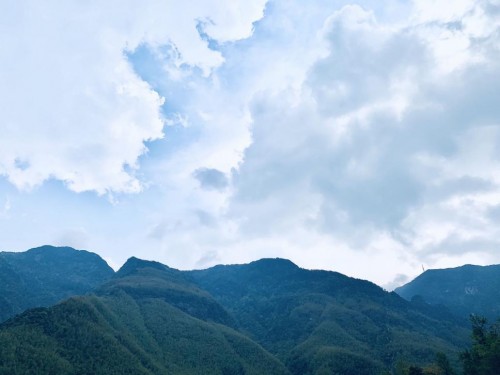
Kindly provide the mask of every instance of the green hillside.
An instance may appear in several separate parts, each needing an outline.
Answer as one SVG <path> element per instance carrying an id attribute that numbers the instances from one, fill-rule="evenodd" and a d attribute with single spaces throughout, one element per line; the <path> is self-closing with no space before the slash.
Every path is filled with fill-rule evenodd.
<path id="1" fill-rule="evenodd" d="M 246 374 L 286 374 L 287 370 L 279 361 L 257 344 L 223 323 L 231 324 L 231 318 L 209 295 L 184 280 L 180 273 L 159 264 L 131 259 L 114 279 L 100 289 L 96 295 L 72 298 L 51 308 L 42 308 L 31 310 L 4 323 L 0 328 L 0 374 L 6 374 Z"/>
<path id="2" fill-rule="evenodd" d="M 160 263 L 130 258 L 117 273 L 108 273 L 90 294 L 71 298 L 54 306 L 29 310 L 0 324 L 0 374 L 305 374 L 379 375 L 397 372 L 402 365 L 426 366 L 436 361 L 436 353 L 445 353 L 455 368 L 459 368 L 458 354 L 470 346 L 470 330 L 468 321 L 454 315 L 447 308 L 430 305 L 418 297 L 410 302 L 367 281 L 350 278 L 335 272 L 302 269 L 285 259 L 264 259 L 244 265 L 218 266 L 200 271 L 178 271 Z M 24 253 L 27 258 L 38 255 L 37 262 L 46 268 L 41 296 L 90 290 L 92 284 L 81 281 L 96 278 L 95 254 L 67 249 L 50 248 Z M 42 279 L 29 278 L 19 265 L 0 257 L 4 294 L 14 301 L 21 292 Z M 94 260 L 76 264 L 81 255 Z M 57 270 L 57 274 L 49 276 L 49 270 Z M 82 276 L 88 268 L 87 279 Z M 74 285 L 85 285 L 80 290 Z"/>
<path id="3" fill-rule="evenodd" d="M 476 314 L 484 316 L 493 321 L 500 317 L 500 265 L 482 266 L 466 265 L 461 267 L 444 269 L 427 270 L 409 283 L 395 290 L 399 295 L 408 300 L 419 296 L 428 303 L 434 305 L 444 305 L 457 315 L 466 318 L 471 314 Z"/>
<path id="4" fill-rule="evenodd" d="M 85 294 L 112 277 L 114 272 L 101 257 L 91 252 L 64 247 L 43 246 L 23 252 L 0 252 L 0 322 L 29 308 L 52 305 L 70 296 Z"/>
<path id="5" fill-rule="evenodd" d="M 391 370 L 400 360 L 423 365 L 433 362 L 437 352 L 444 352 L 457 363 L 457 353 L 467 345 L 469 333 L 467 324 L 444 310 L 429 309 L 427 305 L 407 302 L 394 293 L 389 293 L 372 283 L 347 277 L 335 272 L 303 270 L 286 259 L 264 259 L 247 265 L 219 266 L 205 270 L 191 272 L 192 277 L 203 288 L 209 291 L 236 319 L 242 330 L 285 363 L 293 374 L 377 374 L 384 370 Z"/>

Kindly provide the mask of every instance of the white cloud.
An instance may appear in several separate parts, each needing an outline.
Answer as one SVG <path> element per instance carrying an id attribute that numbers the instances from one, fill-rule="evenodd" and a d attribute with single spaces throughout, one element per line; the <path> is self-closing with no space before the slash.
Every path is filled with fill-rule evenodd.
<path id="1" fill-rule="evenodd" d="M 63 221 L 52 213 L 49 224 L 39 213 L 31 214 L 45 225 L 36 238 L 46 239 L 47 228 L 56 227 L 49 236 L 56 239 L 68 228 L 85 228 L 90 249 L 101 250 L 116 265 L 132 254 L 182 268 L 251 261 L 261 257 L 279 256 L 289 258 L 305 267 L 333 269 L 392 287 L 425 268 L 472 262 L 500 262 L 497 247 L 500 195 L 498 165 L 500 103 L 499 25 L 499 3 L 491 1 L 413 2 L 361 0 L 359 7 L 346 1 L 268 2 L 263 19 L 264 2 L 220 2 L 212 0 L 184 8 L 173 2 L 129 3 L 125 6 L 81 3 L 77 12 L 69 5 L 55 13 L 48 10 L 9 19 L 27 19 L 31 29 L 16 22 L 1 34 L 12 56 L 3 56 L 10 75 L 1 75 L 2 112 L 0 148 L 0 172 L 19 187 L 30 187 L 49 178 L 63 180 L 73 191 L 139 191 L 144 180 L 150 188 L 140 195 L 122 195 L 115 205 L 106 208 L 89 206 L 84 194 Z M 162 130 L 161 96 L 169 126 Z M 95 214 L 100 217 L 105 228 L 96 227 Z M 218 171 L 203 178 L 196 171 Z M 80 214 L 80 210 L 90 207 L 92 212 Z"/>
<path id="2" fill-rule="evenodd" d="M 474 11 L 458 7 L 451 18 L 469 25 L 455 31 L 448 21 L 437 21 L 430 15 L 385 22 L 378 11 L 351 5 L 345 7 L 317 2 L 305 7 L 292 3 L 285 9 L 273 1 L 249 41 L 224 48 L 225 63 L 215 72 L 213 81 L 194 81 L 183 107 L 197 132 L 196 140 L 172 155 L 158 169 L 157 175 L 167 180 L 172 201 L 188 203 L 152 220 L 150 231 L 163 246 L 158 256 L 172 266 L 187 268 L 200 265 L 199 260 L 211 258 L 207 264 L 244 262 L 267 256 L 283 256 L 309 268 L 328 268 L 377 281 L 393 288 L 397 275 L 415 275 L 425 268 L 467 260 L 495 260 L 495 209 L 498 205 L 494 155 L 498 114 L 498 65 L 496 57 L 496 17 L 483 2 L 474 4 Z M 217 169 L 232 177 L 230 186 L 222 192 L 202 190 L 193 179 L 193 172 L 201 168 Z M 211 225 L 206 227 L 194 213 L 197 208 L 209 213 Z M 447 59 L 457 62 L 449 65 Z"/>
<path id="3" fill-rule="evenodd" d="M 486 259 L 483 254 L 495 254 L 498 243 L 497 223 L 487 214 L 499 204 L 498 163 L 497 159 L 499 119 L 497 91 L 500 67 L 496 49 L 500 21 L 484 1 L 454 9 L 450 19 L 463 21 L 467 25 L 487 23 L 488 27 L 464 28 L 455 36 L 441 37 L 450 31 L 449 19 L 437 21 L 432 14 L 424 14 L 417 22 L 396 27 L 378 23 L 374 14 L 357 6 L 347 6 L 336 12 L 327 20 L 324 33 L 329 44 L 329 52 L 310 69 L 298 98 L 286 90 L 276 95 L 263 94 L 255 100 L 252 109 L 252 142 L 235 177 L 235 195 L 229 205 L 230 216 L 239 222 L 242 233 L 247 236 L 287 237 L 298 228 L 306 228 L 310 238 L 316 232 L 336 243 L 338 248 L 311 244 L 304 252 L 316 254 L 316 247 L 334 255 L 342 245 L 363 255 L 357 260 L 371 259 L 369 255 L 389 252 L 388 259 L 394 259 L 393 267 L 411 274 L 420 270 L 420 262 L 430 266 L 443 264 L 442 259 Z M 371 276 L 387 283 L 392 281 L 380 274 Z M 310 262 L 321 263 L 321 256 L 311 255 Z M 383 264 L 384 256 L 370 264 Z M 385 246 L 377 245 L 383 237 Z M 438 46 L 432 39 L 441 38 Z M 457 65 L 447 65 L 452 59 Z M 357 258 L 351 254 L 346 259 Z"/>
<path id="4" fill-rule="evenodd" d="M 174 1 L 113 1 L 104 3 L 96 1 L 39 2 L 35 1 L 24 2 L 10 1 L 4 4 L 0 18 L 0 41 L 1 45 L 0 96 L 1 115 L 0 122 L 0 173 L 20 189 L 29 189 L 51 178 L 64 181 L 70 189 L 77 192 L 93 190 L 101 194 L 108 192 L 136 192 L 141 190 L 141 181 L 136 175 L 140 156 L 147 152 L 146 142 L 162 138 L 164 121 L 160 112 L 164 100 L 149 85 L 137 76 L 127 59 L 126 52 L 134 51 L 141 43 L 154 50 L 166 45 L 173 45 L 176 51 L 175 64 L 179 67 L 186 65 L 198 68 L 206 75 L 223 62 L 222 54 L 209 48 L 208 42 L 201 37 L 196 26 L 200 22 L 208 22 L 205 31 L 209 37 L 225 42 L 247 37 L 251 34 L 253 22 L 262 16 L 265 2 L 223 1 L 192 1 L 188 7 Z"/>

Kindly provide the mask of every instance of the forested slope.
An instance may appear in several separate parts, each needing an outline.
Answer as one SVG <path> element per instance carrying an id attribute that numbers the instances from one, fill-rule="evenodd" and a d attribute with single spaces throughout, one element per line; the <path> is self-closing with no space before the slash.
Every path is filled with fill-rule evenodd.
<path id="1" fill-rule="evenodd" d="M 446 308 L 433 306 L 418 298 L 410 302 L 367 281 L 350 278 L 337 272 L 305 270 L 285 259 L 266 259 L 242 265 L 220 266 L 198 271 L 179 271 L 159 263 L 130 258 L 116 274 L 95 254 L 67 249 L 46 248 L 25 253 L 25 257 L 37 256 L 37 264 L 57 271 L 56 275 L 30 278 L 4 256 L 0 258 L 5 295 L 16 301 L 16 295 L 37 281 L 44 280 L 42 296 L 60 296 L 62 292 L 79 294 L 94 287 L 91 294 L 71 298 L 54 306 L 32 309 L 12 318 L 0 325 L 0 374 L 30 374 L 36 369 L 39 374 L 314 374 L 377 375 L 391 373 L 402 363 L 424 366 L 435 361 L 437 352 L 446 354 L 454 366 L 458 369 L 458 354 L 470 345 L 469 324 L 465 319 L 455 316 Z M 102 284 L 98 285 L 96 275 L 101 275 Z M 82 255 L 87 260 L 78 263 Z"/>
<path id="2" fill-rule="evenodd" d="M 71 296 L 85 294 L 109 279 L 113 276 L 114 272 L 103 259 L 96 254 L 82 250 L 77 250 L 67 247 L 42 246 L 38 248 L 31 249 L 25 252 L 0 252 L 0 322 L 29 308 L 52 305 L 61 300 Z"/>
<path id="3" fill-rule="evenodd" d="M 455 268 L 427 270 L 409 283 L 395 290 L 400 295 L 408 300 L 418 296 L 428 303 L 434 305 L 444 305 L 457 315 L 466 318 L 471 314 L 478 314 L 487 317 L 490 321 L 494 321 L 500 317 L 500 265 L 480 266 L 467 265 Z"/>
<path id="4" fill-rule="evenodd" d="M 437 352 L 446 353 L 457 362 L 457 355 L 468 343 L 469 330 L 466 321 L 456 318 L 445 309 L 435 309 L 425 304 L 409 303 L 394 293 L 389 293 L 372 283 L 347 277 L 336 272 L 304 270 L 285 259 L 264 259 L 247 265 L 217 266 L 206 270 L 190 272 L 200 286 L 210 292 L 236 319 L 242 330 L 285 363 L 294 374 L 338 373 L 347 374 L 377 374 L 384 370 L 391 370 L 399 360 L 420 364 L 433 362 Z"/>
<path id="5" fill-rule="evenodd" d="M 102 287 L 95 295 L 72 298 L 53 307 L 30 310 L 0 326 L 0 374 L 18 374 L 33 373 L 35 368 L 38 374 L 261 374 L 287 374 L 287 370 L 279 361 L 257 344 L 225 324 L 231 324 L 231 318 L 210 296 L 185 280 L 182 274 L 159 264 L 131 259 L 112 281 Z"/>

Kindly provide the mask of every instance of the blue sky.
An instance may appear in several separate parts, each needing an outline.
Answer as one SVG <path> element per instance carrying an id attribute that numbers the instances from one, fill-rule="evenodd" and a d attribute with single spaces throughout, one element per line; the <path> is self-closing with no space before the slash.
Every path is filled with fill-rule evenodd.
<path id="1" fill-rule="evenodd" d="M 287 257 L 302 267 L 328 269 L 376 282 L 389 289 L 412 278 L 424 268 L 452 267 L 467 263 L 483 264 L 500 263 L 500 46 L 500 4 L 499 0 L 416 1 L 245 1 L 241 0 L 143 1 L 5 1 L 0 16 L 0 245 L 0 251 L 21 251 L 44 244 L 67 245 L 97 252 L 116 268 L 132 255 L 184 269 L 208 267 L 220 263 L 242 263 L 265 257 Z"/>

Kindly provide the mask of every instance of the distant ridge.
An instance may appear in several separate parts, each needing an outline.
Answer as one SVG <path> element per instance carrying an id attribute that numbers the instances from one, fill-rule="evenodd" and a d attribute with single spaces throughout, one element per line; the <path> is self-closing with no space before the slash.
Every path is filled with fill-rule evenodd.
<path id="1" fill-rule="evenodd" d="M 483 315 L 493 322 L 500 317 L 500 265 L 478 266 L 469 264 L 460 267 L 443 269 L 435 269 L 427 270 L 412 281 L 394 291 L 409 301 L 419 295 L 427 303 L 434 305 L 443 305 L 447 307 L 455 314 L 462 317 L 467 317 L 471 314 Z"/>

